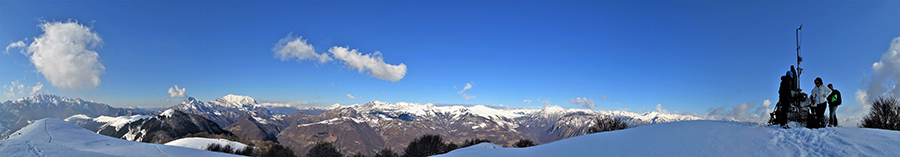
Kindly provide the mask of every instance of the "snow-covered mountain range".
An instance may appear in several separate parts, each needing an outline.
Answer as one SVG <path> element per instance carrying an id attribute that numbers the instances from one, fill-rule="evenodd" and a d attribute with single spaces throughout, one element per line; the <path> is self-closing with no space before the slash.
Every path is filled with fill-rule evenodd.
<path id="1" fill-rule="evenodd" d="M 19 119 L 34 119 L 48 117 L 63 119 L 94 131 L 115 137 L 131 140 L 150 142 L 158 142 L 181 136 L 185 133 L 203 131 L 213 134 L 222 133 L 214 129 L 196 129 L 200 128 L 214 128 L 202 121 L 212 121 L 218 127 L 239 137 L 254 140 L 265 140 L 274 141 L 294 150 L 297 154 L 302 156 L 316 143 L 322 141 L 332 142 L 342 153 L 349 154 L 359 152 L 371 156 L 378 150 L 389 147 L 401 152 L 411 140 L 426 134 L 436 134 L 451 142 L 460 143 L 469 139 L 486 139 L 502 145 L 509 145 L 520 139 L 529 139 L 538 143 L 548 143 L 562 139 L 586 134 L 598 115 L 607 115 L 623 119 L 632 127 L 660 123 L 703 119 L 696 116 L 661 113 L 657 112 L 637 113 L 622 111 L 597 111 L 581 109 L 566 109 L 556 106 L 547 107 L 539 109 L 498 109 L 480 105 L 468 106 L 438 106 L 428 103 L 424 104 L 401 102 L 393 103 L 374 101 L 361 105 L 342 106 L 337 104 L 327 108 L 318 107 L 312 108 L 308 107 L 278 106 L 279 113 L 295 113 L 290 115 L 274 114 L 268 109 L 275 105 L 267 104 L 259 104 L 253 97 L 234 95 L 227 95 L 212 101 L 205 102 L 189 97 L 167 110 L 150 113 L 116 108 L 100 103 L 51 95 L 39 95 L 12 102 L 5 102 L 0 111 L 13 113 L 38 112 L 33 109 L 44 109 L 70 111 L 50 116 L 40 115 L 36 116 L 4 115 L 0 116 L 0 124 L 12 121 L 22 126 L 30 124 Z M 58 106 L 77 106 L 84 103 L 107 112 L 101 112 L 83 107 L 60 107 Z M 318 110 L 318 114 L 308 114 L 294 110 Z M 184 115 L 178 120 L 165 118 L 172 115 Z M 189 126 L 199 127 L 164 127 L 167 126 Z M 170 130 L 157 133 L 150 133 L 161 130 Z M 195 117 L 189 115 L 200 115 Z"/>
<path id="2" fill-rule="evenodd" d="M 588 127 L 594 123 L 593 119 L 600 115 L 608 115 L 624 119 L 630 126 L 639 126 L 658 123 L 689 120 L 700 120 L 700 117 L 652 112 L 641 114 L 622 111 L 597 111 L 574 109 L 564 109 L 557 106 L 540 109 L 497 109 L 479 105 L 469 107 L 459 106 L 437 106 L 430 104 L 409 103 L 405 102 L 392 103 L 373 101 L 362 105 L 336 106 L 331 110 L 315 116 L 291 116 L 297 123 L 289 125 L 278 135 L 278 141 L 300 153 L 304 153 L 318 141 L 332 142 L 345 153 L 372 153 L 386 147 L 401 149 L 414 139 L 426 134 L 435 134 L 440 135 L 450 142 L 461 143 L 468 139 L 485 139 L 508 145 L 520 139 L 529 139 L 541 143 L 547 143 L 588 133 Z"/>
<path id="3" fill-rule="evenodd" d="M 89 156 L 93 157 L 120 156 L 201 156 L 205 157 L 222 156 L 238 156 L 234 155 L 182 147 L 159 144 L 145 143 L 129 141 L 97 134 L 74 124 L 57 119 L 50 118 L 46 118 L 35 121 L 31 124 L 24 127 L 10 135 L 8 139 L 0 140 L 0 156 L 30 157 L 59 156 Z"/>
<path id="4" fill-rule="evenodd" d="M 93 101 L 83 100 L 79 98 L 71 98 L 55 95 L 41 94 L 31 96 L 22 98 L 15 101 L 8 101 L 0 103 L 0 137 L 4 137 L 17 130 L 42 118 L 49 118 L 64 119 L 71 116 L 79 114 L 92 117 L 105 116 L 128 116 L 138 114 L 147 114 L 144 110 L 116 108 L 103 103 Z"/>

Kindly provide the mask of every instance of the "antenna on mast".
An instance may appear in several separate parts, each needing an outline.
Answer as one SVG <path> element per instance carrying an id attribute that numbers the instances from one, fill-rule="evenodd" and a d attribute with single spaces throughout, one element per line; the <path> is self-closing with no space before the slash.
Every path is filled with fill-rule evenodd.
<path id="1" fill-rule="evenodd" d="M 797 88 L 799 89 L 800 86 L 799 79 L 800 81 L 799 77 L 802 71 L 802 68 L 800 68 L 800 62 L 802 61 L 802 57 L 800 55 L 800 42 L 802 41 L 799 35 L 799 32 L 800 34 L 802 27 L 802 23 L 795 31 L 796 39 L 797 48 L 796 46 L 797 54 L 797 77 L 794 78 L 797 80 L 795 80 Z"/>

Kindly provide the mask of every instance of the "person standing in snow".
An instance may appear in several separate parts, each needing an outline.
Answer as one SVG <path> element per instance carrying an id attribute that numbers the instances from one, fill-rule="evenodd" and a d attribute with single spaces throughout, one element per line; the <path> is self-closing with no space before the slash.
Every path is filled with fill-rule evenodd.
<path id="1" fill-rule="evenodd" d="M 825 109 L 826 109 L 827 98 L 831 93 L 832 91 L 828 88 L 824 86 L 821 78 L 817 77 L 814 81 L 815 85 L 816 85 L 811 92 L 811 96 L 812 102 L 811 106 L 814 110 L 815 114 L 815 118 L 819 121 L 816 122 L 823 122 Z"/>
<path id="2" fill-rule="evenodd" d="M 842 101 L 841 95 L 839 90 L 834 89 L 832 84 L 828 84 L 827 87 L 832 90 L 832 93 L 828 96 L 829 112 L 829 117 L 828 126 L 835 127 L 839 126 L 838 125 L 838 124 L 835 111 L 838 106 L 841 105 Z"/>
<path id="3" fill-rule="evenodd" d="M 792 101 L 792 91 L 794 87 L 794 79 L 792 71 L 787 71 L 785 75 L 781 77 L 781 82 L 780 87 L 778 92 L 779 94 L 779 105 L 775 105 L 780 108 L 778 108 L 776 114 L 777 118 L 775 123 L 779 124 L 783 127 L 787 124 L 787 120 L 786 116 Z"/>

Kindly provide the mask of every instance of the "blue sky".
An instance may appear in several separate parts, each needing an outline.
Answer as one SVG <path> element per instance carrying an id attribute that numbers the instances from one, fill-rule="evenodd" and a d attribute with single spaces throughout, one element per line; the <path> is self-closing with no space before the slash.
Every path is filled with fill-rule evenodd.
<path id="1" fill-rule="evenodd" d="M 896 2 L 171 2 L 36 2 L 2 1 L 0 8 L 0 42 L 4 45 L 24 41 L 25 47 L 13 47 L 0 56 L 0 83 L 11 85 L 21 84 L 29 87 L 42 83 L 41 92 L 99 101 L 115 106 L 171 106 L 183 98 L 169 96 L 167 90 L 175 85 L 186 89 L 185 95 L 208 101 L 229 94 L 247 95 L 262 101 L 305 103 L 309 105 L 362 104 L 371 101 L 459 104 L 488 104 L 530 108 L 543 108 L 543 101 L 566 108 L 580 108 L 572 101 L 589 100 L 595 104 L 594 110 L 624 110 L 646 112 L 660 105 L 665 109 L 703 115 L 712 109 L 747 104 L 759 107 L 766 99 L 776 101 L 779 78 L 795 61 L 795 29 L 803 24 L 802 65 L 806 70 L 801 81 L 802 89 L 812 89 L 812 79 L 818 76 L 842 90 L 847 106 L 861 106 L 854 98 L 854 92 L 866 89 L 875 64 L 888 51 L 894 38 L 900 36 L 900 3 Z M 29 58 L 28 46 L 45 32 L 40 24 L 76 22 L 99 36 L 101 45 L 93 47 L 104 69 L 98 76 L 99 84 L 73 87 L 54 84 Z M 374 77 L 372 70 L 354 68 L 351 61 L 338 59 L 328 50 L 334 47 L 356 49 L 362 56 L 379 52 L 385 65 L 406 65 L 401 79 L 394 81 Z M 313 47 L 316 54 L 328 54 L 333 60 L 326 62 L 279 58 L 274 49 L 289 33 Z M 26 96 L 14 88 L 13 97 L 3 94 L 5 100 Z M 460 94 L 468 82 L 472 87 Z M 467 100 L 462 94 L 475 97 Z"/>

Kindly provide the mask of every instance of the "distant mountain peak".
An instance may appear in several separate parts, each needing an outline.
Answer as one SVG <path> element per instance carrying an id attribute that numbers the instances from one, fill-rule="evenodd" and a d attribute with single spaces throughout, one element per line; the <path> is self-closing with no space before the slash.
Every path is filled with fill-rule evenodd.
<path id="1" fill-rule="evenodd" d="M 253 105 L 258 104 L 252 97 L 246 96 L 236 95 L 230 94 L 216 99 L 215 101 L 226 103 L 234 104 L 247 105 Z"/>
<path id="2" fill-rule="evenodd" d="M 49 94 L 37 94 L 21 98 L 15 101 L 18 102 L 28 101 L 37 103 L 42 102 L 58 102 L 62 101 L 64 102 L 68 102 L 85 101 L 79 98 L 75 99 L 57 95 Z M 92 102 L 94 101 L 90 101 L 88 102 Z"/>

